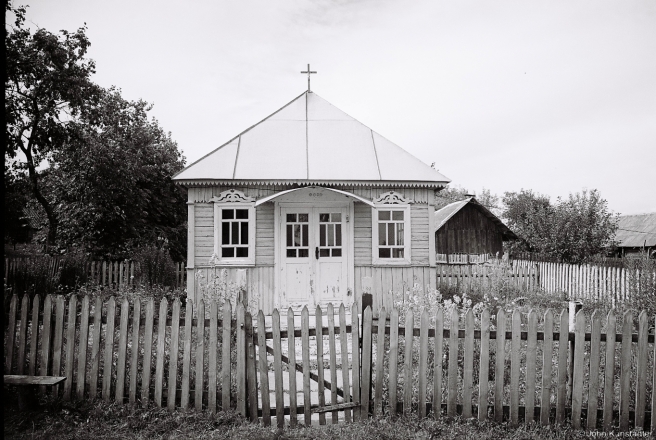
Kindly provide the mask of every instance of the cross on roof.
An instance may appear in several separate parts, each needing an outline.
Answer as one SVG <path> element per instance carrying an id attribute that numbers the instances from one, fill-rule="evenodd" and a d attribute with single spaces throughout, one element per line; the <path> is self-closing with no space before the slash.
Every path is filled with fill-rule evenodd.
<path id="1" fill-rule="evenodd" d="M 310 64 L 308 64 L 307 67 L 307 71 L 301 71 L 302 74 L 307 74 L 308 76 L 308 93 L 310 90 L 310 76 L 311 74 L 315 74 L 318 72 L 314 71 L 311 71 L 310 68 Z"/>

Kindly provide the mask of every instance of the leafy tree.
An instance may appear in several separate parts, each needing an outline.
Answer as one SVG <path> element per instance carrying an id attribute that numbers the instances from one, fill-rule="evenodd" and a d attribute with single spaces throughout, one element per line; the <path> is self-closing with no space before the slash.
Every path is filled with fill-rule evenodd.
<path id="1" fill-rule="evenodd" d="M 4 172 L 4 197 L 3 212 L 4 234 L 5 241 L 13 244 L 27 241 L 27 231 L 23 214 L 24 207 L 27 206 L 28 200 L 25 194 L 29 186 L 27 179 L 23 176 L 13 171 L 8 163 L 5 163 Z"/>
<path id="2" fill-rule="evenodd" d="M 458 201 L 468 198 L 470 193 L 462 187 L 457 186 L 455 187 L 448 187 L 438 192 L 435 198 L 436 210 L 440 209 L 449 204 Z M 481 192 L 477 195 L 474 196 L 478 202 L 496 215 L 500 215 L 499 197 L 491 193 L 492 192 L 488 189 L 483 188 Z"/>
<path id="3" fill-rule="evenodd" d="M 60 222 L 59 241 L 62 245 L 83 248 L 94 255 L 115 258 L 128 257 L 132 248 L 148 245 L 166 245 L 175 259 L 184 259 L 186 247 L 186 217 L 185 192 L 172 181 L 171 176 L 184 166 L 184 160 L 169 132 L 165 133 L 156 120 L 149 120 L 147 112 L 153 107 L 146 102 L 125 100 L 117 89 L 103 90 L 96 104 L 83 109 L 77 119 L 70 123 L 70 138 L 53 156 L 54 166 L 47 180 L 48 187 L 54 199 L 58 201 L 57 214 Z"/>
<path id="4" fill-rule="evenodd" d="M 555 260 L 570 263 L 582 263 L 603 252 L 612 245 L 617 225 L 617 217 L 608 210 L 607 203 L 597 190 L 588 191 L 584 190 L 580 193 L 572 194 L 565 200 L 558 198 L 553 205 L 548 196 L 534 193 L 528 189 L 517 192 L 506 192 L 503 198 L 504 210 L 502 215 L 508 226 L 521 238 L 510 245 L 510 250 L 534 252 Z"/>
<path id="5" fill-rule="evenodd" d="M 95 69 L 94 62 L 85 58 L 90 43 L 86 35 L 86 27 L 81 27 L 75 32 L 60 31 L 60 36 L 43 29 L 33 32 L 25 26 L 26 7 L 13 8 L 8 1 L 6 11 L 15 15 L 15 22 L 5 32 L 6 60 L 5 97 L 6 138 L 5 159 L 15 160 L 19 169 L 26 170 L 34 198 L 44 207 L 49 223 L 48 241 L 53 244 L 57 234 L 58 222 L 54 203 L 46 197 L 41 186 L 41 174 L 37 168 L 50 162 L 52 154 L 58 151 L 67 138 L 69 121 L 78 114 L 83 107 L 92 100 L 99 88 L 89 80 Z"/>

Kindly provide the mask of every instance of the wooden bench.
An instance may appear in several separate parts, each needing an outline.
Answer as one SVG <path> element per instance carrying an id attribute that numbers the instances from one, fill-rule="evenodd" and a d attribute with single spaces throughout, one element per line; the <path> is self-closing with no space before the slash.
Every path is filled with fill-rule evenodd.
<path id="1" fill-rule="evenodd" d="M 54 376 L 39 376 L 17 375 L 4 375 L 3 377 L 5 385 L 13 385 L 18 387 L 19 409 L 22 410 L 28 410 L 36 406 L 36 398 L 39 386 L 51 386 L 59 384 L 66 380 L 66 377 Z"/>

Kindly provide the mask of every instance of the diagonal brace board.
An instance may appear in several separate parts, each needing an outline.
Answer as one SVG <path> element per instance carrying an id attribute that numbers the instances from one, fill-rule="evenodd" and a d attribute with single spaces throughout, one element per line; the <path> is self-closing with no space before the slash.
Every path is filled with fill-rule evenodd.
<path id="1" fill-rule="evenodd" d="M 310 372 L 309 374 L 311 379 L 316 382 L 319 382 L 319 378 L 317 374 Z M 329 381 L 325 380 L 323 382 L 327 390 L 332 390 L 332 385 Z M 336 387 L 336 391 L 339 396 L 343 398 L 344 396 L 344 392 L 342 388 Z M 295 363 L 294 366 L 296 371 L 303 373 L 304 371 L 302 366 Z M 281 354 L 281 361 L 290 364 L 289 359 L 287 356 Z M 267 345 L 266 348 L 267 353 L 274 354 L 273 348 Z"/>

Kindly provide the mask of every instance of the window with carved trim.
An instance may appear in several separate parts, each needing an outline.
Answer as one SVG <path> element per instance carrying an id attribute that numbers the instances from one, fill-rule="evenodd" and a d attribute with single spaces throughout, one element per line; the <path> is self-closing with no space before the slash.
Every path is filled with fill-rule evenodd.
<path id="1" fill-rule="evenodd" d="M 252 265 L 255 261 L 255 213 L 254 200 L 235 190 L 224 191 L 220 196 L 212 198 L 214 205 L 214 254 L 211 258 L 215 263 L 241 265 Z"/>
<path id="2" fill-rule="evenodd" d="M 372 256 L 374 264 L 387 265 L 401 265 L 410 264 L 411 241 L 410 236 L 410 206 L 404 198 L 396 193 L 385 194 L 375 201 L 376 207 L 372 209 Z"/>

